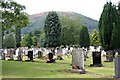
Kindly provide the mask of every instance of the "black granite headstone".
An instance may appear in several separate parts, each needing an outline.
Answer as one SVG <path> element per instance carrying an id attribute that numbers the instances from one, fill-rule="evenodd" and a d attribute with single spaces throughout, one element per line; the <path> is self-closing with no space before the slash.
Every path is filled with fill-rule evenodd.
<path id="1" fill-rule="evenodd" d="M 29 61 L 33 61 L 33 51 L 28 51 L 28 58 L 31 60 Z"/>
<path id="2" fill-rule="evenodd" d="M 55 59 L 53 59 L 53 53 L 49 53 L 48 56 L 49 61 L 45 62 L 48 63 L 54 63 L 55 61 Z"/>
<path id="3" fill-rule="evenodd" d="M 101 59 L 101 52 L 92 52 L 93 62 L 94 63 L 89 66 L 96 66 L 101 67 L 102 66 Z"/>
<path id="4" fill-rule="evenodd" d="M 101 52 L 93 52 L 93 56 L 92 54 L 93 58 L 93 64 L 101 64 Z"/>

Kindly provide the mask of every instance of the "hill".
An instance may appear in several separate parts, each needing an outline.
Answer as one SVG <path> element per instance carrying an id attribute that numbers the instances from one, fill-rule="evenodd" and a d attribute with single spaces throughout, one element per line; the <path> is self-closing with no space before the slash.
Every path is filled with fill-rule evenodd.
<path id="1" fill-rule="evenodd" d="M 45 13 L 40 13 L 32 15 L 29 16 L 29 19 L 31 23 L 26 27 L 22 29 L 22 33 L 23 35 L 28 33 L 29 32 L 30 32 L 37 29 L 43 29 L 44 23 L 44 21 L 48 13 L 49 12 L 43 12 Z M 97 29 L 98 31 L 98 21 L 85 16 L 74 12 L 57 12 L 58 16 L 68 16 L 73 18 L 77 18 L 80 17 L 81 19 L 82 25 L 88 27 L 89 32 L 93 31 L 93 29 Z"/>

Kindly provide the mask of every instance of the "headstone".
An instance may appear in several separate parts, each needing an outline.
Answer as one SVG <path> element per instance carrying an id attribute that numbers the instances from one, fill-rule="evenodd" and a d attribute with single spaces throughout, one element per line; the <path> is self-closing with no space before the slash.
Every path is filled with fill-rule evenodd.
<path id="1" fill-rule="evenodd" d="M 2 53 L 2 60 L 5 60 L 6 59 L 7 49 L 4 49 Z"/>
<path id="2" fill-rule="evenodd" d="M 7 57 L 10 57 L 11 50 L 9 49 L 7 49 Z"/>
<path id="3" fill-rule="evenodd" d="M 101 52 L 93 52 L 93 64 L 101 64 Z"/>
<path id="4" fill-rule="evenodd" d="M 106 53 L 103 49 L 101 52 L 101 56 L 106 56 Z"/>
<path id="5" fill-rule="evenodd" d="M 46 63 L 55 63 L 55 59 L 53 59 L 53 53 L 48 53 L 48 58 Z"/>
<path id="6" fill-rule="evenodd" d="M 22 48 L 18 48 L 17 50 L 17 54 L 18 56 L 16 61 L 22 61 Z"/>
<path id="7" fill-rule="evenodd" d="M 14 50 L 12 49 L 10 49 L 10 60 L 14 60 L 13 56 L 14 54 Z"/>
<path id="8" fill-rule="evenodd" d="M 41 51 L 38 51 L 38 58 L 41 58 L 43 54 Z"/>
<path id="9" fill-rule="evenodd" d="M 120 78 L 120 55 L 118 55 L 115 59 L 115 74 L 114 78 Z"/>
<path id="10" fill-rule="evenodd" d="M 2 55 L 1 60 L 5 60 L 5 53 L 2 53 Z"/>
<path id="11" fill-rule="evenodd" d="M 18 55 L 18 59 L 16 60 L 21 61 L 22 61 L 21 52 L 19 50 Z"/>
<path id="12" fill-rule="evenodd" d="M 72 52 L 72 71 L 71 69 L 72 72 L 84 74 L 85 73 L 84 64 L 84 56 L 82 48 L 77 49 L 79 48 L 74 48 Z"/>
<path id="13" fill-rule="evenodd" d="M 62 52 L 62 48 L 57 48 L 57 59 L 59 60 L 63 60 L 62 56 L 63 50 Z"/>
<path id="14" fill-rule="evenodd" d="M 33 61 L 33 51 L 28 51 L 28 57 L 30 61 Z"/>
<path id="15" fill-rule="evenodd" d="M 5 54 L 3 49 L 0 49 L 0 52 L 1 60 L 5 60 Z"/>
<path id="16" fill-rule="evenodd" d="M 113 55 L 113 51 L 112 50 L 108 50 L 107 52 L 106 50 L 106 61 L 104 62 L 112 62 L 114 57 Z"/>
<path id="17" fill-rule="evenodd" d="M 66 58 L 69 58 L 69 49 L 67 48 L 65 48 L 65 54 Z"/>
<path id="18" fill-rule="evenodd" d="M 101 52 L 94 51 L 96 52 L 92 52 L 93 64 L 90 64 L 90 66 L 102 67 L 100 66 L 102 66 L 101 59 Z"/>

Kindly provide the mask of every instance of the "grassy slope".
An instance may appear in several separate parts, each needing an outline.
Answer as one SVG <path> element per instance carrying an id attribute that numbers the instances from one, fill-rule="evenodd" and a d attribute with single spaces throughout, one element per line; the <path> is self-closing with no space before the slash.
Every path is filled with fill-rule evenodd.
<path id="1" fill-rule="evenodd" d="M 85 66 L 86 74 L 82 74 L 72 73 L 71 74 L 69 70 L 71 69 L 70 62 L 71 64 L 71 58 L 65 58 L 64 56 L 64 60 L 61 61 L 57 60 L 56 63 L 45 63 L 45 60 L 37 60 L 34 62 L 24 62 L 8 61 L 2 61 L 2 67 L 3 73 L 2 77 L 5 78 L 112 78 L 114 75 L 114 62 L 109 62 L 111 63 L 105 62 L 104 63 L 105 57 L 102 57 L 102 62 L 104 66 L 105 67 L 87 67 L 92 63 L 92 59 L 90 55 L 90 58 L 85 61 Z"/>

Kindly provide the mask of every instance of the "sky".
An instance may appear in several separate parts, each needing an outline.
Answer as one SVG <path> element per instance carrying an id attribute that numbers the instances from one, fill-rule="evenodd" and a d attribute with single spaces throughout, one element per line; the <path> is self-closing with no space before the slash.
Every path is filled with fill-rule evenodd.
<path id="1" fill-rule="evenodd" d="M 31 15 L 34 14 L 40 13 L 48 11 L 60 11 L 69 12 L 67 11 L 79 13 L 86 16 L 96 20 L 99 20 L 101 14 L 103 9 L 104 4 L 108 1 L 110 1 L 110 0 L 13 0 L 15 1 L 25 6 L 26 6 L 26 8 L 25 12 L 26 12 Z M 112 3 L 114 3 L 116 6 L 119 1 L 120 0 L 111 0 Z"/>

